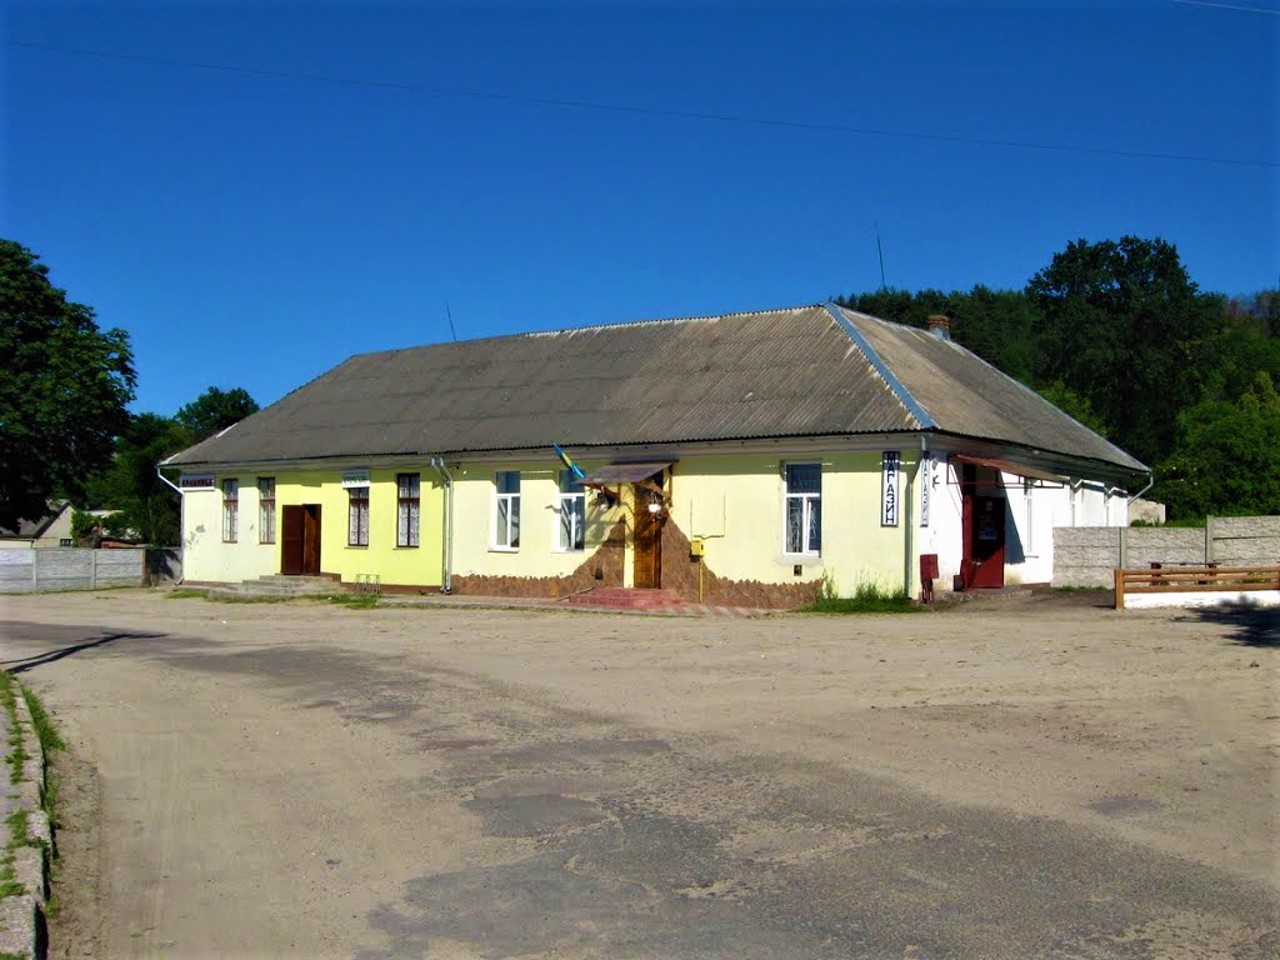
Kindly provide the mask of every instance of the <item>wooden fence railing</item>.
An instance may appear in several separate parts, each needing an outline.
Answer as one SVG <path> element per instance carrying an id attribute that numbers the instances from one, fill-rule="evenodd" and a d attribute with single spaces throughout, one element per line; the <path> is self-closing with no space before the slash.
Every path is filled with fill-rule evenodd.
<path id="1" fill-rule="evenodd" d="M 1153 564 L 1149 569 L 1115 569 L 1114 576 L 1115 609 L 1124 609 L 1124 597 L 1129 594 L 1200 592 L 1236 592 L 1266 590 L 1280 590 L 1280 566 L 1236 567 L 1163 565 Z"/>

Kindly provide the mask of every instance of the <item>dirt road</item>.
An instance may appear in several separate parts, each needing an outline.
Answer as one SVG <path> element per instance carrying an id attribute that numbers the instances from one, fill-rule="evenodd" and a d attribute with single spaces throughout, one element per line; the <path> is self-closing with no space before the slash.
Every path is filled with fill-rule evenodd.
<path id="1" fill-rule="evenodd" d="M 918 616 L 707 621 L 481 610 L 350 610 L 317 604 L 222 604 L 127 592 L 5 598 L 0 657 L 43 695 L 74 746 L 64 791 L 64 906 L 53 928 L 53 955 L 114 957 L 613 958 L 1276 957 L 1280 952 L 1275 624 L 1195 614 L 1114 613 L 1068 597 L 1022 600 Z"/>

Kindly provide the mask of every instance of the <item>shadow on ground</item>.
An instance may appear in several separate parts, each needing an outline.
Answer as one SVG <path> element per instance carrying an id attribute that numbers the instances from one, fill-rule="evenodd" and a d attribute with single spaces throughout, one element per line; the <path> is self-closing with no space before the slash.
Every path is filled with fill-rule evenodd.
<path id="1" fill-rule="evenodd" d="M 40 666 L 55 662 L 83 651 L 100 647 L 122 640 L 139 639 L 157 639 L 167 637 L 166 633 L 124 632 L 105 631 L 60 647 L 27 657 L 4 661 L 0 661 L 0 666 L 14 674 L 26 672 Z M 7 624 L 6 627 L 13 628 L 16 624 Z"/>
<path id="2" fill-rule="evenodd" d="M 1280 647 L 1280 609 L 1262 607 L 1238 603 L 1225 603 L 1214 607 L 1199 608 L 1189 612 L 1186 616 L 1177 618 L 1179 622 L 1197 621 L 1229 627 L 1228 639 L 1232 642 L 1251 647 Z"/>

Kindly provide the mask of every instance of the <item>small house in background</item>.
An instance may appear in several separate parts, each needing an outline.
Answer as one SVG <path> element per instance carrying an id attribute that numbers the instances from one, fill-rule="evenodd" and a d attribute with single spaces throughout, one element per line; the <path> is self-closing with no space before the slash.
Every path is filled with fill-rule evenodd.
<path id="1" fill-rule="evenodd" d="M 73 508 L 69 502 L 59 501 L 50 504 L 50 510 L 46 515 L 35 520 L 20 519 L 15 529 L 0 527 L 0 549 L 13 549 L 63 547 L 74 547 L 72 528 Z"/>
<path id="2" fill-rule="evenodd" d="M 1127 523 L 1127 494 L 1146 482 L 1147 467 L 950 339 L 946 317 L 933 318 L 927 330 L 891 323 L 828 303 L 768 311 L 585 327 L 358 355 L 227 430 L 164 461 L 182 473 L 184 566 L 187 582 L 226 583 L 271 574 L 325 574 L 352 583 L 368 574 L 390 589 L 559 598 L 604 586 L 672 591 L 686 600 L 784 607 L 808 601 L 825 581 L 847 595 L 863 584 L 920 594 L 921 556 L 937 556 L 938 590 L 967 590 L 1050 581 L 1054 527 Z"/>

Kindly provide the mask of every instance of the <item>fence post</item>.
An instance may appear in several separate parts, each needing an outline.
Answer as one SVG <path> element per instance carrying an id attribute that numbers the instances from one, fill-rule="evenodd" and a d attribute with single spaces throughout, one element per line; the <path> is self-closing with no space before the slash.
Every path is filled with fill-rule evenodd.
<path id="1" fill-rule="evenodd" d="M 1114 608 L 1118 610 L 1124 609 L 1124 573 L 1123 568 L 1117 568 L 1114 572 Z"/>
<path id="2" fill-rule="evenodd" d="M 1206 565 L 1215 562 L 1214 539 L 1214 517 L 1210 515 L 1206 517 L 1205 530 L 1205 561 Z"/>
<path id="3" fill-rule="evenodd" d="M 97 583 L 97 573 L 98 557 L 99 551 L 93 550 L 90 554 L 89 577 L 89 590 L 95 590 Z"/>
<path id="4" fill-rule="evenodd" d="M 1129 527 L 1120 527 L 1119 532 L 1119 568 L 1127 568 L 1128 564 L 1128 537 Z"/>
<path id="5" fill-rule="evenodd" d="M 31 584 L 33 592 L 38 592 L 39 588 L 38 565 L 38 551 L 33 548 L 27 548 L 31 556 Z"/>

